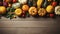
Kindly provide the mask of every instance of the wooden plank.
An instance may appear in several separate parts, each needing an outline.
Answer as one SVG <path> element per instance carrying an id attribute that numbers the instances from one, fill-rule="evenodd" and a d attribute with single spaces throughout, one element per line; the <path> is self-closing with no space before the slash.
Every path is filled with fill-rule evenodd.
<path id="1" fill-rule="evenodd" d="M 59 32 L 57 31 L 60 31 L 56 28 L 46 27 L 36 27 L 38 28 L 34 27 L 25 27 L 21 28 L 0 28 L 0 34 L 58 34 Z"/>
<path id="2" fill-rule="evenodd" d="M 32 18 L 34 17 L 28 18 L 22 18 L 12 19 L 12 20 L 2 17 L 2 19 L 0 19 L 0 27 L 53 27 L 58 25 L 56 24 L 60 24 L 60 23 L 58 23 L 60 20 L 59 18 L 55 19 L 49 18 Z"/>

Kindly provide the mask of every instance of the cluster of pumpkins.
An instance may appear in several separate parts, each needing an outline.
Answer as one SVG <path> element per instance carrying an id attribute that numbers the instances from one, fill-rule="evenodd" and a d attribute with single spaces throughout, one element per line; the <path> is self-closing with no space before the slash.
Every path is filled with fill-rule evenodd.
<path id="1" fill-rule="evenodd" d="M 47 14 L 51 17 L 53 17 L 56 13 L 56 15 L 60 15 L 60 11 L 59 13 L 60 9 L 59 11 L 60 7 L 59 4 L 57 0 L 2 0 L 4 1 L 0 1 L 0 15 L 4 15 L 3 14 L 7 16 L 11 17 L 12 14 L 13 16 L 14 17 L 19 16 L 23 16 L 23 18 L 26 14 L 27 13 L 29 15 L 34 16 L 38 15 L 39 16 L 46 16 Z M 55 10 L 55 8 L 56 8 L 56 9 Z"/>

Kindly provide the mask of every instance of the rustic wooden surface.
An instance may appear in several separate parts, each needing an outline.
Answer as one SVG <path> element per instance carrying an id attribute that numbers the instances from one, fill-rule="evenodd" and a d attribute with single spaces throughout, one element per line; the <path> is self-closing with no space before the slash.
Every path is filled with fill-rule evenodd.
<path id="1" fill-rule="evenodd" d="M 60 34 L 60 18 L 59 17 L 54 19 L 50 18 L 32 18 L 34 17 L 28 18 L 22 18 L 12 19 L 12 20 L 2 17 L 2 19 L 0 19 L 0 34 Z"/>

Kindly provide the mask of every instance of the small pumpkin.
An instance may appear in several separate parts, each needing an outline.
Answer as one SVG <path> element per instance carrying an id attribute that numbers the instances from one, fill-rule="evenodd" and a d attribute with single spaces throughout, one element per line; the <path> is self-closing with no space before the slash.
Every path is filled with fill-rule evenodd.
<path id="1" fill-rule="evenodd" d="M 22 7 L 23 11 L 28 11 L 29 10 L 29 6 L 27 5 L 23 5 Z"/>
<path id="2" fill-rule="evenodd" d="M 45 16 L 47 12 L 46 11 L 44 8 L 40 8 L 38 11 L 38 15 L 41 16 Z"/>
<path id="3" fill-rule="evenodd" d="M 55 13 L 56 15 L 60 15 L 60 6 L 56 6 L 55 9 Z"/>
<path id="4" fill-rule="evenodd" d="M 46 10 L 48 13 L 52 13 L 54 9 L 55 8 L 51 5 L 48 5 L 46 9 Z"/>
<path id="5" fill-rule="evenodd" d="M 6 13 L 6 7 L 2 6 L 0 6 L 0 14 L 2 14 Z"/>
<path id="6" fill-rule="evenodd" d="M 19 8 L 15 10 L 15 14 L 18 16 L 20 16 L 22 13 L 22 9 Z"/>
<path id="7" fill-rule="evenodd" d="M 29 12 L 30 15 L 35 16 L 37 13 L 37 8 L 35 7 L 30 7 Z"/>

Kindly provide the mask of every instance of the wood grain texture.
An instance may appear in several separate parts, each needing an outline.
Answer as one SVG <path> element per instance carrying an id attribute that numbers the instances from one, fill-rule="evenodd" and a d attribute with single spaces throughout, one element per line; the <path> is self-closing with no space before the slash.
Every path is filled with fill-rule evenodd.
<path id="1" fill-rule="evenodd" d="M 59 17 L 55 19 L 49 18 L 32 18 L 34 17 L 30 18 L 22 18 L 12 19 L 12 20 L 2 17 L 2 19 L 0 19 L 0 34 L 60 34 L 60 18 Z"/>

